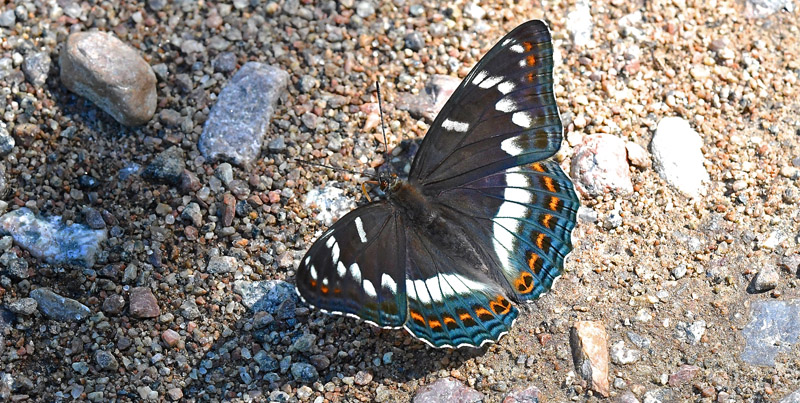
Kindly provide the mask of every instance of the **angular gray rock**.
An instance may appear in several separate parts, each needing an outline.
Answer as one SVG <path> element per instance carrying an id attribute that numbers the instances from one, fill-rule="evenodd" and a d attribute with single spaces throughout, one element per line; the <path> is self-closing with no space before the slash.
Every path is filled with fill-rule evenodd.
<path id="1" fill-rule="evenodd" d="M 276 67 L 256 62 L 248 62 L 237 72 L 219 94 L 216 104 L 213 106 L 198 143 L 198 148 L 208 160 L 227 160 L 239 165 L 253 163 L 258 157 L 277 102 L 286 90 L 289 79 L 288 73 Z"/>
<path id="2" fill-rule="evenodd" d="M 79 322 L 85 320 L 91 313 L 90 309 L 86 306 L 75 300 L 61 296 L 46 288 L 39 288 L 30 292 L 30 297 L 37 301 L 39 310 L 46 316 L 52 319 L 63 322 L 72 321 Z"/>
<path id="3" fill-rule="evenodd" d="M 27 80 L 36 87 L 42 87 L 45 83 L 49 73 L 51 65 L 51 59 L 48 52 L 37 52 L 26 56 L 22 65 L 22 70 Z"/>
<path id="4" fill-rule="evenodd" d="M 756 301 L 752 303 L 750 321 L 742 331 L 745 338 L 745 346 L 741 356 L 742 361 L 752 365 L 757 365 L 773 367 L 775 363 L 775 358 L 778 354 L 790 351 L 800 338 L 800 300 L 782 301 L 769 300 L 767 301 Z"/>
<path id="5" fill-rule="evenodd" d="M 90 100 L 110 115 L 117 121 L 126 126 L 137 126 L 147 123 L 153 116 L 157 105 L 156 78 L 152 69 L 136 50 L 110 34 L 98 31 L 78 32 L 70 34 L 59 58 L 61 70 L 60 77 L 63 84 L 72 91 Z"/>

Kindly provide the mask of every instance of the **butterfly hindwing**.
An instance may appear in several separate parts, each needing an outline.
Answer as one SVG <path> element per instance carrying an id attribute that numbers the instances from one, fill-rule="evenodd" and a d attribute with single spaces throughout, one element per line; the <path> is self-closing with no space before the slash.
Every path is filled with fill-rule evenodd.
<path id="1" fill-rule="evenodd" d="M 410 177 L 423 185 L 427 194 L 432 194 L 514 166 L 542 160 L 551 156 L 559 149 L 562 138 L 562 125 L 553 92 L 553 49 L 549 29 L 542 21 L 532 20 L 519 26 L 503 38 L 468 74 L 440 112 L 428 132 L 412 165 Z"/>
<path id="2" fill-rule="evenodd" d="M 413 335 L 436 347 L 480 346 L 497 340 L 510 329 L 519 312 L 505 296 L 505 290 L 480 270 L 475 270 L 481 265 L 476 261 L 469 262 L 441 247 L 423 231 L 413 229 L 407 234 L 408 250 L 406 290 L 408 302 L 409 317 L 405 327 Z"/>
<path id="3" fill-rule="evenodd" d="M 570 180 L 555 161 L 548 160 L 508 169 L 442 193 L 438 199 L 440 203 L 464 216 L 460 221 L 476 239 L 488 239 L 482 244 L 493 252 L 499 268 L 516 294 L 514 299 L 525 300 L 535 299 L 550 288 L 554 280 L 562 273 L 565 256 L 572 250 L 571 233 L 575 225 L 579 201 Z"/>
<path id="4" fill-rule="evenodd" d="M 404 264 L 405 235 L 393 208 L 385 201 L 360 207 L 341 218 L 316 241 L 300 263 L 296 277 L 296 284 L 299 295 L 311 305 L 334 314 L 355 315 L 380 327 L 402 327 L 406 319 L 406 308 Z"/>

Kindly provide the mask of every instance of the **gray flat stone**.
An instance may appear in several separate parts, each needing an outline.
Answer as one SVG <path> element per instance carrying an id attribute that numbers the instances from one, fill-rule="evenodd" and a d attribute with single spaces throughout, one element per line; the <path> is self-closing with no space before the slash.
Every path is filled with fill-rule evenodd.
<path id="1" fill-rule="evenodd" d="M 64 322 L 71 321 L 79 322 L 84 320 L 89 316 L 91 312 L 89 308 L 75 300 L 61 296 L 46 288 L 39 288 L 30 292 L 30 297 L 37 301 L 39 310 L 48 317 L 55 320 Z"/>
<path id="2" fill-rule="evenodd" d="M 750 364 L 773 367 L 775 364 L 774 360 L 778 354 L 790 351 L 793 345 L 800 340 L 800 299 L 791 301 L 757 301 L 752 304 L 751 320 L 743 330 L 743 334 L 746 340 L 746 344 L 741 356 L 742 360 Z"/>
<path id="3" fill-rule="evenodd" d="M 279 98 L 286 90 L 290 75 L 279 68 L 256 62 L 248 62 L 233 76 L 228 84 L 224 87 L 211 111 L 198 144 L 199 149 L 208 160 L 223 159 L 240 165 L 253 163 L 259 156 L 263 141 Z"/>

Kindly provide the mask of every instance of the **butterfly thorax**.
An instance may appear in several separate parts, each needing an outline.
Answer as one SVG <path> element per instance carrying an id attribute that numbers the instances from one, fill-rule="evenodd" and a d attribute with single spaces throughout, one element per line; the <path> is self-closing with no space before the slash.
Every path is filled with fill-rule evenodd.
<path id="1" fill-rule="evenodd" d="M 410 218 L 411 222 L 415 223 L 421 227 L 430 227 L 436 225 L 439 214 L 430 201 L 422 192 L 422 188 L 417 184 L 410 181 L 398 180 L 391 186 L 388 198 L 391 204 L 403 212 L 404 216 Z"/>

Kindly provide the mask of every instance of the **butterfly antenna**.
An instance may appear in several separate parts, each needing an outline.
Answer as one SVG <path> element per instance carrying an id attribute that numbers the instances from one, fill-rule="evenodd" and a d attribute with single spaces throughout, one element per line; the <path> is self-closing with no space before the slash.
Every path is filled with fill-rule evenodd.
<path id="1" fill-rule="evenodd" d="M 383 112 L 382 105 L 382 99 L 380 89 L 380 80 L 376 80 L 376 85 L 379 111 L 381 123 L 381 127 L 384 140 L 384 158 L 385 162 L 389 162 L 388 148 L 388 144 L 387 137 L 385 129 Z"/>
<path id="2" fill-rule="evenodd" d="M 343 168 L 335 167 L 317 163 L 306 161 L 298 158 L 294 158 L 294 161 L 301 165 L 312 166 L 334 170 L 335 171 L 344 172 L 357 175 L 364 175 L 377 180 L 378 178 L 376 175 L 365 172 L 360 172 L 347 169 Z"/>

